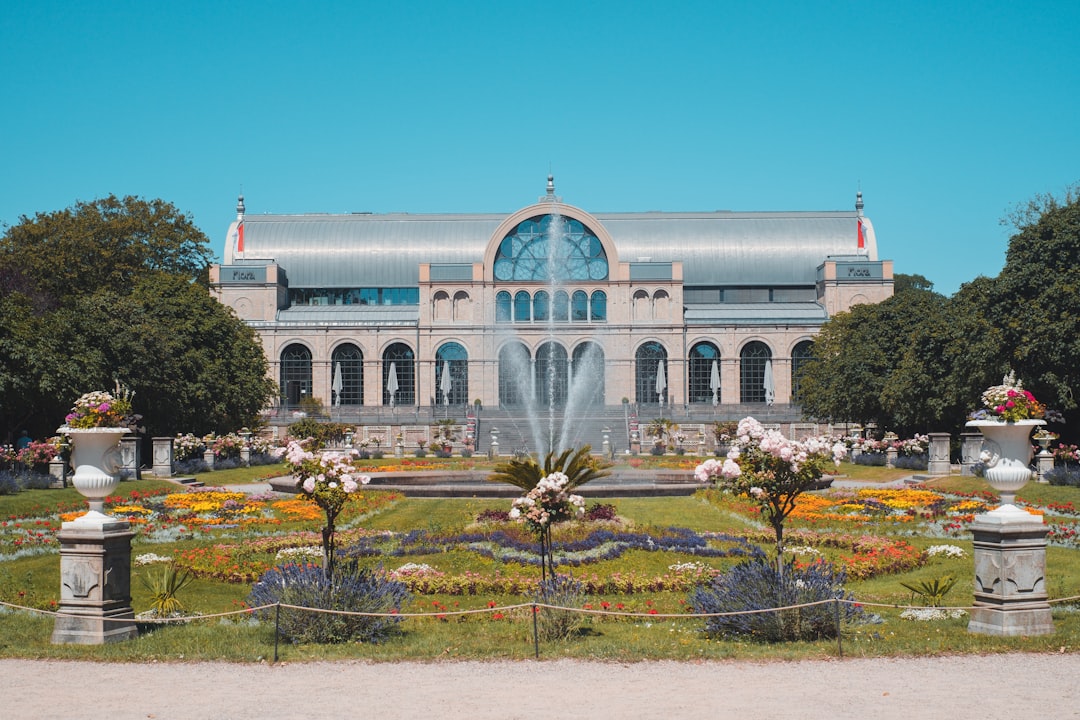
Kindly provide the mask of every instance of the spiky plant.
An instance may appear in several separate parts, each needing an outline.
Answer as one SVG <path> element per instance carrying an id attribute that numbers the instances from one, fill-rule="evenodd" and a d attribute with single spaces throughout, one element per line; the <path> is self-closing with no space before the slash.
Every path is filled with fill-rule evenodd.
<path id="1" fill-rule="evenodd" d="M 610 464 L 591 456 L 591 445 L 586 445 L 577 450 L 567 449 L 558 454 L 550 452 L 545 456 L 543 464 L 531 457 L 516 459 L 497 465 L 488 479 L 494 482 L 504 482 L 515 486 L 527 493 L 535 487 L 541 479 L 555 472 L 562 472 L 570 479 L 566 489 L 571 490 L 593 480 L 608 476 L 610 472 Z"/>

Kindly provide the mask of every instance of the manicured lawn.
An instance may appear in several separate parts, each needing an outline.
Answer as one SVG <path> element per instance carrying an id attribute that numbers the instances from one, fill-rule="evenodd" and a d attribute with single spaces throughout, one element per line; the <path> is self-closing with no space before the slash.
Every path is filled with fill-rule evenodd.
<path id="1" fill-rule="evenodd" d="M 588 609 L 624 614 L 590 616 L 577 638 L 542 645 L 540 655 L 620 660 L 722 658 L 780 659 L 836 656 L 837 641 L 773 645 L 704 638 L 701 619 L 686 617 L 688 593 L 698 579 L 740 562 L 742 549 L 752 544 L 770 550 L 772 539 L 749 504 L 712 492 L 689 497 L 613 499 L 619 521 L 558 527 L 555 543 L 578 543 L 557 556 L 561 568 L 595 588 L 586 601 Z M 408 564 L 426 567 L 424 579 L 412 578 L 413 599 L 401 612 L 426 614 L 404 620 L 400 635 L 378 645 L 279 646 L 281 660 L 360 657 L 379 660 L 454 658 L 527 658 L 534 653 L 528 590 L 540 572 L 516 543 L 529 537 L 512 523 L 476 522 L 484 510 L 508 510 L 509 501 L 486 499 L 413 499 L 367 490 L 341 517 L 339 546 L 361 549 L 360 562 L 393 571 Z M 998 638 L 967 633 L 967 618 L 926 622 L 903 620 L 896 605 L 921 604 L 900 584 L 949 576 L 960 578 L 945 603 L 968 607 L 973 583 L 969 517 L 986 509 L 984 482 L 956 477 L 929 482 L 938 493 L 934 511 L 919 491 L 828 491 L 811 494 L 789 522 L 786 545 L 805 563 L 821 557 L 849 569 L 848 591 L 864 604 L 866 622 L 845 626 L 842 639 L 844 655 L 892 655 L 1073 649 L 1080 643 L 1080 615 L 1071 604 L 1054 604 L 1055 634 L 1038 638 Z M 320 518 L 295 500 L 206 494 L 167 500 L 163 492 L 184 490 L 163 480 L 121 483 L 116 503 L 137 524 L 132 555 L 177 556 L 200 577 L 179 596 L 189 611 L 204 614 L 242 611 L 253 577 L 274 564 L 282 548 L 319 546 Z M 273 625 L 244 613 L 147 630 L 137 640 L 103 647 L 55 646 L 50 643 L 53 619 L 24 612 L 0 612 L 0 656 L 114 659 L 220 659 L 252 661 L 274 655 Z M 75 490 L 48 490 L 0 498 L 0 601 L 48 610 L 59 597 L 59 560 L 55 540 L 61 513 L 83 506 Z M 1080 554 L 1067 533 L 1080 519 L 1067 508 L 1080 497 L 1076 489 L 1030 484 L 1019 497 L 1038 504 L 1057 537 L 1047 553 L 1047 589 L 1052 599 L 1080 595 Z M 137 577 L 155 568 L 136 565 L 131 586 L 136 613 L 149 608 L 149 594 Z M 885 482 L 884 468 L 843 467 L 844 475 Z M 216 486 L 244 483 L 244 473 L 222 482 L 225 471 L 200 479 Z M 966 556 L 927 555 L 927 548 L 951 545 Z M 270 471 L 276 468 L 247 468 L 249 482 Z M 708 556 L 689 549 L 693 541 L 710 550 Z M 596 531 L 619 534 L 615 540 Z"/>

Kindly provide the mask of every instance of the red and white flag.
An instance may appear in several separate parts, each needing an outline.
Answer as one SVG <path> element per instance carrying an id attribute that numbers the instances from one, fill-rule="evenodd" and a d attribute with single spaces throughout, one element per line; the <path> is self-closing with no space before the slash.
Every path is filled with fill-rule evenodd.
<path id="1" fill-rule="evenodd" d="M 860 251 L 865 251 L 865 236 L 863 226 L 862 218 L 858 218 L 858 227 L 857 246 Z M 241 235 L 241 244 L 242 242 L 242 233 Z"/>
<path id="2" fill-rule="evenodd" d="M 234 233 L 236 252 L 239 253 L 244 253 L 244 229 L 243 220 L 240 220 Z"/>

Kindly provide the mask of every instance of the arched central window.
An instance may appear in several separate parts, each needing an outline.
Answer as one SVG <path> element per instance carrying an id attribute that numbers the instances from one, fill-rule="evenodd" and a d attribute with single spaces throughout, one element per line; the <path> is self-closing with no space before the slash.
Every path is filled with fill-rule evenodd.
<path id="1" fill-rule="evenodd" d="M 291 344 L 282 351 L 280 358 L 280 386 L 283 404 L 289 407 L 296 407 L 304 397 L 310 398 L 312 394 L 312 355 L 308 348 L 299 344 Z"/>
<path id="2" fill-rule="evenodd" d="M 688 373 L 688 398 L 690 403 L 707 403 L 714 404 L 720 402 L 720 354 L 718 348 L 712 342 L 699 342 L 692 347 L 689 354 Z"/>
<path id="3" fill-rule="evenodd" d="M 436 404 L 463 405 L 468 402 L 468 358 L 466 350 L 459 343 L 449 342 L 442 345 L 436 353 L 435 374 L 435 385 L 437 392 Z"/>
<path id="4" fill-rule="evenodd" d="M 498 372 L 499 400 L 500 404 L 506 406 L 517 406 L 525 403 L 528 398 L 532 396 L 533 389 L 532 382 L 532 363 L 529 351 L 523 343 L 515 341 L 508 344 L 500 350 Z"/>
<path id="5" fill-rule="evenodd" d="M 383 355 L 383 405 L 410 406 L 416 404 L 414 354 L 411 348 L 402 343 L 394 343 L 387 348 Z"/>
<path id="6" fill-rule="evenodd" d="M 663 347 L 657 342 L 647 342 L 637 349 L 635 361 L 635 400 L 639 403 L 657 404 L 665 402 L 668 396 L 667 354 Z"/>
<path id="7" fill-rule="evenodd" d="M 813 360 L 813 341 L 806 340 L 799 343 L 792 349 L 792 367 L 791 374 L 792 398 L 794 402 L 801 402 L 801 386 L 802 376 L 806 368 Z"/>
<path id="8" fill-rule="evenodd" d="M 740 402 L 745 403 L 765 403 L 772 404 L 774 398 L 771 355 L 771 350 L 763 343 L 756 340 L 747 344 L 743 349 L 740 356 Z"/>
<path id="9" fill-rule="evenodd" d="M 535 374 L 536 398 L 542 407 L 560 407 L 565 406 L 567 400 L 568 378 L 568 363 L 566 350 L 556 342 L 547 342 L 540 346 L 536 351 Z"/>
<path id="10" fill-rule="evenodd" d="M 363 405 L 363 353 L 355 344 L 344 344 L 334 349 L 332 356 L 332 386 L 333 404 L 338 405 Z"/>
<path id="11" fill-rule="evenodd" d="M 500 281 L 569 281 L 603 280 L 608 278 L 608 263 L 605 251 L 595 233 L 576 219 L 549 214 L 522 221 L 500 243 L 494 262 L 494 277 Z"/>

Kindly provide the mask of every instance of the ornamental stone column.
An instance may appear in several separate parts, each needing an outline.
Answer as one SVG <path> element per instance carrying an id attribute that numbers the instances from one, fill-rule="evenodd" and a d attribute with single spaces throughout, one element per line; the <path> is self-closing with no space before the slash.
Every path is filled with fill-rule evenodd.
<path id="1" fill-rule="evenodd" d="M 153 443 L 152 470 L 155 476 L 160 477 L 172 477 L 173 473 L 173 462 L 174 458 L 173 443 L 173 437 L 153 437 Z"/>

